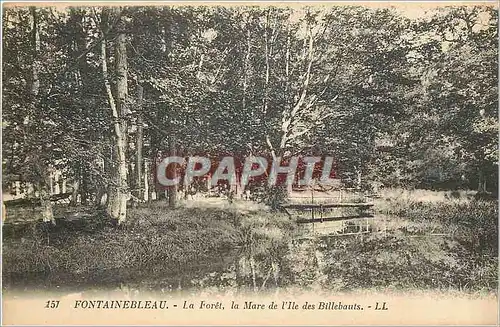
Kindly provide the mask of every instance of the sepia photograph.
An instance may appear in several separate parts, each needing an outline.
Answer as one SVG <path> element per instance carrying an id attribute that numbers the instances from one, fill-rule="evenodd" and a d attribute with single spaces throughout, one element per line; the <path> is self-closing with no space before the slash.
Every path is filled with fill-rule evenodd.
<path id="1" fill-rule="evenodd" d="M 284 325 L 498 325 L 498 140 L 498 2 L 298 2 L 30 3 L 2 2 L 2 259 L 2 317 L 4 325 Z"/>

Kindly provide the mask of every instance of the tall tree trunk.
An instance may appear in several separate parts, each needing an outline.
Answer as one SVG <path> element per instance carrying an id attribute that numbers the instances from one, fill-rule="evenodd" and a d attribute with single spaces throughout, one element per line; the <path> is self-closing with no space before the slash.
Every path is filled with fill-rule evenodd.
<path id="1" fill-rule="evenodd" d="M 77 177 L 75 177 L 75 181 L 73 183 L 72 196 L 71 194 L 70 206 L 77 206 L 78 201 L 79 185 L 79 178 Z"/>
<path id="2" fill-rule="evenodd" d="M 136 198 L 144 200 L 145 197 L 143 187 L 144 189 L 144 185 L 142 182 L 143 156 L 143 121 L 142 110 L 143 92 L 143 88 L 141 85 L 137 85 L 137 102 L 138 100 L 137 111 L 138 114 L 137 119 L 137 123 L 136 146 L 136 184 Z"/>
<path id="3" fill-rule="evenodd" d="M 2 222 L 5 222 L 6 218 L 6 207 L 3 201 L 2 202 Z"/>
<path id="4" fill-rule="evenodd" d="M 42 178 L 39 191 L 42 208 L 42 217 L 44 222 L 50 222 L 55 225 L 55 220 L 54 218 L 52 204 L 50 198 L 51 195 L 47 186 L 49 184 L 47 183 L 48 175 L 46 174 L 47 170 L 43 167 L 45 175 Z"/>
<path id="5" fill-rule="evenodd" d="M 85 92 L 89 91 L 89 85 L 92 85 L 92 81 L 89 81 L 88 72 L 90 68 L 86 58 L 87 57 L 80 55 L 86 51 L 86 31 L 83 20 L 83 14 L 80 9 L 74 9 L 70 11 L 70 18 L 72 22 L 72 26 L 75 30 L 74 45 L 72 56 L 77 63 L 76 81 L 81 89 Z M 87 205 L 88 201 L 90 188 L 89 183 L 89 170 L 90 166 L 87 164 L 78 165 L 80 170 L 79 174 L 81 179 L 80 182 L 80 197 L 82 205 Z M 89 146 L 85 143 L 83 152 L 90 151 Z M 92 136 L 86 133 L 85 137 L 91 138 Z M 88 110 L 88 108 L 84 108 L 84 110 Z M 92 133 L 91 129 L 90 133 Z"/>
<path id="6" fill-rule="evenodd" d="M 144 178 L 143 176 L 144 186 L 144 192 L 143 190 L 144 199 L 148 201 L 148 204 L 152 199 L 152 192 L 153 194 L 152 184 L 151 175 L 148 168 L 151 164 L 149 160 L 144 160 L 144 158 L 143 157 Z"/>
<path id="7" fill-rule="evenodd" d="M 30 7 L 31 14 L 30 18 L 32 37 L 32 46 L 33 52 L 31 90 L 32 102 L 33 107 L 36 107 L 36 102 L 40 87 L 38 58 L 40 51 L 40 37 L 38 25 L 38 19 L 36 9 L 35 7 Z M 55 223 L 52 206 L 50 199 L 51 194 L 49 181 L 50 175 L 47 165 L 42 159 L 37 162 L 39 185 L 39 195 L 42 207 L 42 213 L 43 221 Z"/>
<path id="8" fill-rule="evenodd" d="M 80 175 L 81 181 L 80 194 L 81 204 L 83 205 L 87 205 L 88 203 L 88 195 L 89 191 L 88 180 L 88 175 L 86 169 L 85 164 L 84 164 L 80 166 Z"/>
<path id="9" fill-rule="evenodd" d="M 246 39 L 247 45 L 246 53 L 244 61 L 243 81 L 242 98 L 242 111 L 244 112 L 246 108 L 247 99 L 246 97 L 247 95 L 248 83 L 249 76 L 248 78 L 248 72 L 250 65 L 251 43 L 251 38 L 250 29 L 247 29 L 247 35 Z"/>
<path id="10" fill-rule="evenodd" d="M 33 56 L 32 69 L 31 92 L 34 101 L 39 92 L 39 88 L 40 84 L 38 70 L 38 57 L 40 50 L 40 37 L 38 27 L 38 19 L 36 9 L 36 7 L 30 7 L 31 17 L 30 15 L 31 32 Z"/>
<path id="11" fill-rule="evenodd" d="M 263 106 L 262 111 L 265 119 L 265 115 L 267 114 L 268 104 L 268 95 L 269 89 L 268 91 L 270 72 L 270 63 L 269 58 L 270 60 L 269 41 L 268 33 L 269 25 L 269 9 L 266 15 L 266 20 L 264 33 L 265 47 L 265 63 L 266 67 L 265 74 L 264 95 L 263 98 Z"/>
<path id="12" fill-rule="evenodd" d="M 117 219 L 119 224 L 123 223 L 126 219 L 126 207 L 128 199 L 127 171 L 126 154 L 127 142 L 126 135 L 127 131 L 126 116 L 126 99 L 128 90 L 127 85 L 127 67 L 126 44 L 125 33 L 120 33 L 116 39 L 115 44 L 115 58 L 117 78 L 116 89 L 117 87 L 117 101 L 114 99 L 109 81 L 107 65 L 106 42 L 104 37 L 101 45 L 102 65 L 102 71 L 109 102 L 112 112 L 114 131 L 114 138 L 117 157 L 112 173 L 113 178 L 109 189 L 107 212 L 112 218 Z"/>
<path id="13" fill-rule="evenodd" d="M 104 195 L 105 195 L 105 188 L 100 185 L 99 185 L 96 192 L 96 196 L 94 200 L 94 206 L 97 207 L 102 207 L 103 203 L 102 203 Z"/>
<path id="14" fill-rule="evenodd" d="M 168 199 L 169 207 L 174 209 L 177 205 L 177 185 L 173 185 L 169 187 L 168 188 Z M 169 142 L 170 151 L 169 155 L 172 156 L 176 156 L 176 139 L 174 134 L 172 132 Z M 176 178 L 176 168 L 172 168 L 172 170 L 173 174 L 171 178 Z M 171 167 L 175 167 L 175 165 L 171 165 Z"/>

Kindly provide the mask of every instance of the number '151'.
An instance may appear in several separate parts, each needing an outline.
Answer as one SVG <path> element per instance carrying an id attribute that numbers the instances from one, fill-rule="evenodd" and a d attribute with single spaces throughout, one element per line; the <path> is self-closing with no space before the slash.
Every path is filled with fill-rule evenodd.
<path id="1" fill-rule="evenodd" d="M 45 308 L 48 308 L 53 309 L 58 308 L 59 304 L 60 301 L 58 300 L 50 300 L 46 302 Z"/>

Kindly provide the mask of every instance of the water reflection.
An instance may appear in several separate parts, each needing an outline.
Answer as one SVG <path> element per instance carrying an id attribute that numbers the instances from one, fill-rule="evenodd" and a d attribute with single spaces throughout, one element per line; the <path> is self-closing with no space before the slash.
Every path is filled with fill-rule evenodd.
<path id="1" fill-rule="evenodd" d="M 264 252 L 262 248 L 258 252 L 249 246 L 214 258 L 212 262 L 204 267 L 195 268 L 186 266 L 177 275 L 161 276 L 153 280 L 129 281 L 128 286 L 133 288 L 155 290 L 159 288 L 164 291 L 200 291 L 218 293 L 224 293 L 271 292 L 283 287 L 294 285 L 304 289 L 312 289 L 321 288 L 327 278 L 323 271 L 323 257 L 324 243 L 319 239 L 296 239 L 280 247 L 273 247 Z M 227 258 L 222 263 L 222 257 Z"/>
<path id="2" fill-rule="evenodd" d="M 308 229 L 299 229 L 293 237 L 285 237 L 274 231 L 252 231 L 242 246 L 220 252 L 211 252 L 193 263 L 159 262 L 143 271 L 122 269 L 95 270 L 77 275 L 73 274 L 53 273 L 34 275 L 27 279 L 25 275 L 18 279 L 16 287 L 16 276 L 10 276 L 6 284 L 8 288 L 23 288 L 27 290 L 37 289 L 82 291 L 90 289 L 104 289 L 113 290 L 120 289 L 144 291 L 159 291 L 163 293 L 190 292 L 226 293 L 271 292 L 287 287 L 295 287 L 305 290 L 317 290 L 334 285 L 342 286 L 342 281 L 335 281 L 335 276 L 328 278 L 325 257 L 329 253 L 343 244 L 349 236 L 327 238 L 320 234 L 312 234 Z"/>

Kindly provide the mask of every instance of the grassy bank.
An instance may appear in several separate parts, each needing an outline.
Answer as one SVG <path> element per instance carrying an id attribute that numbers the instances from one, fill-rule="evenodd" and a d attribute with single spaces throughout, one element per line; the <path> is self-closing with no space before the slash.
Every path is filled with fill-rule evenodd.
<path id="1" fill-rule="evenodd" d="M 161 203 L 154 203 L 148 207 L 130 209 L 127 223 L 123 226 L 116 227 L 100 213 L 89 219 L 74 221 L 59 221 L 55 228 L 39 223 L 7 231 L 4 226 L 3 260 L 3 271 L 4 281 L 8 284 L 38 278 L 38 283 L 61 284 L 96 283 L 124 283 L 144 277 L 154 279 L 156 275 L 166 276 L 171 275 L 187 274 L 197 269 L 197 265 L 214 271 L 224 261 L 219 259 L 244 246 L 250 235 L 261 243 L 265 243 L 265 239 L 283 239 L 281 230 L 290 230 L 280 223 L 290 224 L 288 221 L 276 219 L 265 212 L 258 213 L 228 208 L 220 209 L 207 207 L 199 208 L 182 208 L 171 210 Z"/>
<path id="2" fill-rule="evenodd" d="M 498 202 L 489 200 L 476 200 L 467 192 L 457 193 L 453 197 L 453 192 L 442 192 L 417 190 L 412 192 L 400 192 L 399 197 L 393 190 L 382 194 L 382 198 L 377 201 L 375 207 L 379 215 L 391 217 L 389 224 L 390 229 L 410 235 L 435 234 L 443 234 L 458 242 L 471 252 L 494 256 L 498 256 Z"/>

